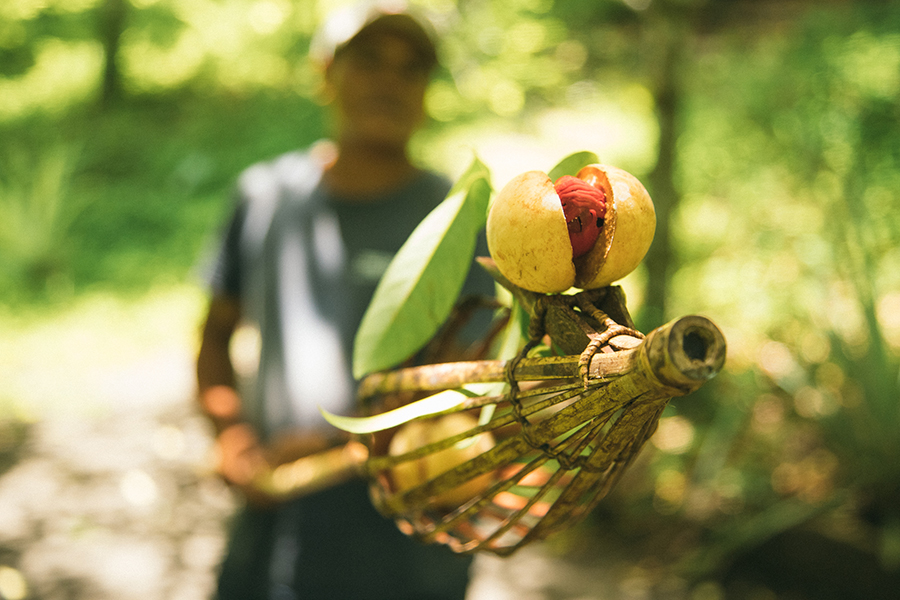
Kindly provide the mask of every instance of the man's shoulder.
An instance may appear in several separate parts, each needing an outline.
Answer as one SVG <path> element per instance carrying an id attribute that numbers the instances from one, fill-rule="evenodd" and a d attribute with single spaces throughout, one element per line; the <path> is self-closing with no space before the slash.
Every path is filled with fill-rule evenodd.
<path id="1" fill-rule="evenodd" d="M 238 178 L 237 185 L 240 194 L 248 200 L 275 201 L 286 194 L 292 197 L 306 197 L 316 186 L 321 178 L 323 162 L 321 158 L 322 149 L 315 145 L 309 149 L 290 151 L 270 159 L 256 163 L 245 169 Z"/>

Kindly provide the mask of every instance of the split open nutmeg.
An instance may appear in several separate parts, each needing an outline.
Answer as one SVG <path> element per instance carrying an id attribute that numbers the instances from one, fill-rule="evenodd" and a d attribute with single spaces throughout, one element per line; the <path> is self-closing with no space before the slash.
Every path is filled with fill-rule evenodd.
<path id="1" fill-rule="evenodd" d="M 592 289 L 606 286 L 632 272 L 644 257 L 654 237 L 656 218 L 652 200 L 641 182 L 629 172 L 610 165 L 594 164 L 583 167 L 574 177 L 566 176 L 554 182 L 542 171 L 528 171 L 514 178 L 502 188 L 494 200 L 487 219 L 487 240 L 490 253 L 501 273 L 512 283 L 524 289 L 542 293 L 560 293 L 572 287 Z"/>

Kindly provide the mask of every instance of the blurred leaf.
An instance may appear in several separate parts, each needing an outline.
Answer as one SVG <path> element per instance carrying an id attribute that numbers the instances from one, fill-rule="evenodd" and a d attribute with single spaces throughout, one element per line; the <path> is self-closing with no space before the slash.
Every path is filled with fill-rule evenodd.
<path id="1" fill-rule="evenodd" d="M 355 377 L 360 378 L 368 373 L 388 368 L 403 361 L 420 349 L 431 339 L 448 316 L 454 305 L 472 263 L 477 236 L 485 224 L 487 208 L 491 193 L 488 168 L 476 157 L 467 171 L 452 188 L 447 198 L 420 223 L 395 256 L 378 286 L 360 325 L 354 344 L 353 371 Z"/>
<path id="2" fill-rule="evenodd" d="M 502 360 L 507 360 L 515 357 L 528 340 L 529 315 L 514 298 L 512 302 L 509 322 L 506 327 L 498 349 L 495 358 Z"/>
<path id="3" fill-rule="evenodd" d="M 588 165 L 599 163 L 600 159 L 595 153 L 588 151 L 580 151 L 572 154 L 563 159 L 547 173 L 553 183 L 560 177 L 567 175 L 575 176 L 581 168 Z"/>
<path id="4" fill-rule="evenodd" d="M 819 504 L 812 504 L 794 499 L 788 499 L 777 501 L 760 513 L 752 516 L 745 516 L 740 520 L 719 527 L 714 538 L 695 551 L 687 553 L 679 559 L 678 570 L 694 578 L 708 577 L 714 571 L 721 568 L 737 553 L 743 549 L 755 547 L 781 533 L 810 521 L 815 517 L 835 508 L 846 500 L 846 494 L 839 493 Z"/>
<path id="5" fill-rule="evenodd" d="M 326 421 L 338 428 L 353 434 L 366 434 L 384 430 L 399 426 L 412 420 L 449 410 L 460 405 L 475 394 L 471 392 L 456 390 L 446 390 L 390 411 L 369 417 L 350 417 L 335 415 L 321 408 L 320 410 Z"/>
<path id="6" fill-rule="evenodd" d="M 65 263 L 66 255 L 65 245 L 73 223 L 85 206 L 68 198 L 78 149 L 58 142 L 34 155 L 17 147 L 3 148 L 5 173 L 0 174 L 0 251 L 8 261 L 3 268 L 20 274 L 29 286 L 42 286 L 47 278 Z"/>

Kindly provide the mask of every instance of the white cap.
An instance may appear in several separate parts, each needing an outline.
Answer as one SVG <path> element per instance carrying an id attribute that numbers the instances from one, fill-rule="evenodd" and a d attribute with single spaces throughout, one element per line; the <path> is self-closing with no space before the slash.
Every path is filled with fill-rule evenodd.
<path id="1" fill-rule="evenodd" d="M 339 52 L 363 32 L 387 32 L 401 36 L 411 42 L 422 54 L 430 66 L 437 64 L 437 54 L 434 39 L 434 32 L 428 19 L 422 15 L 418 15 L 407 3 L 400 0 L 371 0 L 334 10 L 313 37 L 310 47 L 310 58 L 322 65 L 328 65 Z"/>

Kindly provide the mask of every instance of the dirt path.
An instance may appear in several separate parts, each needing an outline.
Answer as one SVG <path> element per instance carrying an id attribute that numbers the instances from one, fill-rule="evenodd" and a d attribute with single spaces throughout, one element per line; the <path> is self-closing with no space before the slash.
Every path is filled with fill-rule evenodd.
<path id="1" fill-rule="evenodd" d="M 205 423 L 186 401 L 151 410 L 114 411 L 100 416 L 54 418 L 14 428 L 8 421 L 2 438 L 8 442 L 2 455 L 8 468 L 0 477 L 0 598 L 57 600 L 204 600 L 210 597 L 216 569 L 224 546 L 224 527 L 237 502 L 228 489 L 209 472 L 210 435 Z M 478 558 L 469 600 L 511 600 L 623 598 L 632 596 L 597 592 L 598 577 L 610 577 L 597 568 L 584 569 L 555 558 L 537 547 L 525 549 L 509 560 L 488 556 Z"/>
<path id="2" fill-rule="evenodd" d="M 118 600 L 141 599 L 196 600 L 208 597 L 224 542 L 223 524 L 235 504 L 227 488 L 205 473 L 208 438 L 203 422 L 182 408 L 171 407 L 157 414 L 115 414 L 95 419 L 46 420 L 30 426 L 17 463 L 0 478 L 0 564 L 7 565 L 6 578 L 0 577 L 0 597 L 15 598 Z M 22 585 L 27 596 L 16 590 Z M 16 574 L 23 580 L 17 586 Z"/>
<path id="3" fill-rule="evenodd" d="M 24 428 L 6 427 L 3 437 L 8 442 L 2 455 L 8 468 L 0 477 L 0 598 L 7 600 L 207 600 L 213 588 L 215 573 L 225 542 L 224 527 L 237 502 L 228 489 L 209 472 L 210 437 L 204 421 L 194 413 L 188 401 L 153 409 L 118 411 L 92 417 L 47 419 Z M 479 555 L 468 600 L 533 600 L 650 599 L 647 575 L 639 565 L 630 565 L 624 557 L 600 556 L 590 564 L 576 564 L 536 544 L 507 559 Z"/>

